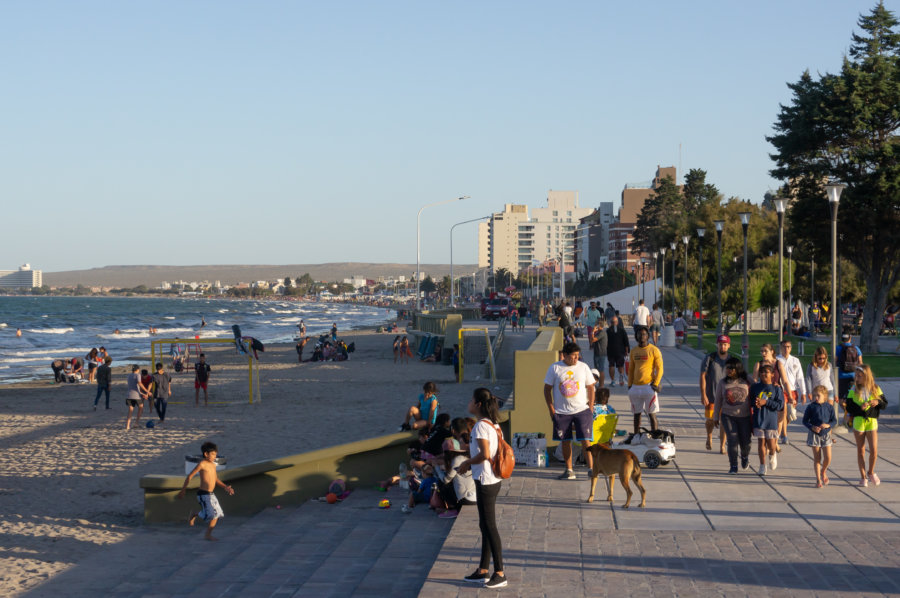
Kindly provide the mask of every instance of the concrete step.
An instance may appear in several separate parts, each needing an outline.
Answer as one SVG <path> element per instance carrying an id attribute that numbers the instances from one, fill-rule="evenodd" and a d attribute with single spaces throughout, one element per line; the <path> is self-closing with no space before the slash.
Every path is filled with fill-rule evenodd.
<path id="1" fill-rule="evenodd" d="M 346 500 L 336 504 L 309 502 L 299 507 L 279 509 L 269 508 L 250 518 L 223 518 L 216 530 L 217 543 L 203 540 L 203 528 L 171 525 L 142 528 L 126 541 L 103 550 L 99 556 L 109 574 L 100 578 L 76 567 L 35 590 L 30 596 L 109 596 L 134 598 L 156 596 L 241 597 L 332 596 L 416 596 L 454 521 L 439 519 L 426 505 L 419 505 L 411 515 L 402 514 L 400 508 L 406 501 L 406 493 L 394 488 L 386 494 L 373 490 L 355 490 Z M 394 504 L 390 509 L 378 509 L 378 502 L 387 496 Z"/>

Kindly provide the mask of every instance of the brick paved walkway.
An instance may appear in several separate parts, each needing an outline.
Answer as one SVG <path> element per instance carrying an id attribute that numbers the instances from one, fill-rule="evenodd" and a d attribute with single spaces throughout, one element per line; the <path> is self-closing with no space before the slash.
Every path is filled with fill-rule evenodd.
<path id="1" fill-rule="evenodd" d="M 900 451 L 896 416 L 886 416 L 881 425 L 879 472 L 883 480 L 881 487 L 858 488 L 855 452 L 851 437 L 841 436 L 835 448 L 831 484 L 824 489 L 815 489 L 810 451 L 805 445 L 805 434 L 799 424 L 790 425 L 791 443 L 783 448 L 777 470 L 763 479 L 755 474 L 757 458 L 751 457 L 751 469 L 732 476 L 727 474 L 727 458 L 704 448 L 705 436 L 697 394 L 699 359 L 689 351 L 664 349 L 666 373 L 660 422 L 677 433 L 678 456 L 673 464 L 642 472 L 648 493 L 647 508 L 621 509 L 625 494 L 617 481 L 614 506 L 605 502 L 605 482 L 598 482 L 598 502 L 585 504 L 589 488 L 586 469 L 581 468 L 575 482 L 555 480 L 560 469 L 518 469 L 502 490 L 498 506 L 506 572 L 512 582 L 502 593 L 523 596 L 860 596 L 900 595 Z M 457 519 L 419 595 L 428 597 L 494 594 L 459 580 L 475 569 L 480 551 L 480 535 L 474 509 Z M 611 403 L 620 413 L 628 413 L 624 388 L 614 387 Z M 618 427 L 630 428 L 627 414 Z"/>

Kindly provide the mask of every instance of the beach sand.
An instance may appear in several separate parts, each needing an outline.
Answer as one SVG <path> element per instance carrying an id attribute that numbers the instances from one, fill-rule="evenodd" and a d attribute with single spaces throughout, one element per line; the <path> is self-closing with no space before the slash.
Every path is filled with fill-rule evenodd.
<path id="1" fill-rule="evenodd" d="M 409 365 L 394 364 L 390 345 L 394 335 L 355 330 L 343 338 L 357 346 L 349 361 L 298 364 L 294 345 L 269 346 L 260 356 L 261 403 L 248 404 L 247 362 L 228 348 L 205 348 L 211 368 L 210 407 L 194 407 L 193 374 L 173 374 L 173 387 L 165 426 L 146 429 L 147 412 L 135 429 L 125 431 L 125 367 L 114 371 L 110 410 L 92 408 L 96 389 L 94 384 L 53 385 L 48 366 L 48 381 L 0 387 L 0 562 L 0 596 L 18 595 L 85 559 L 89 559 L 101 546 L 122 541 L 142 525 L 143 498 L 138 479 L 147 473 L 183 475 L 185 455 L 198 454 L 201 442 L 213 440 L 230 467 L 395 432 L 408 406 L 414 404 L 424 382 L 432 380 L 439 384 L 441 409 L 455 417 L 464 415 L 472 390 L 483 383 L 455 383 L 452 367 L 410 359 Z M 494 391 L 502 396 L 509 395 L 511 381 L 502 381 Z M 303 354 L 308 358 L 312 352 L 310 343 Z"/>

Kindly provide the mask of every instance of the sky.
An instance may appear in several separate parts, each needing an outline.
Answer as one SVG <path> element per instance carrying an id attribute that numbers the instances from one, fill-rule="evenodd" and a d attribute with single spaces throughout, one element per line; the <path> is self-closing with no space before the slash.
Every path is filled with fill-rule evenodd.
<path id="1" fill-rule="evenodd" d="M 757 202 L 779 183 L 771 178 L 768 136 L 781 104 L 791 99 L 786 85 L 804 72 L 838 71 L 860 14 L 870 11 L 876 0 L 762 0 L 754 3 L 646 0 L 642 2 L 233 2 L 219 0 L 206 2 L 11 2 L 0 4 L 0 60 L 5 88 L 0 100 L 0 191 L 4 224 L 0 242 L 0 270 L 28 262 L 45 272 L 127 264 L 279 264 L 347 261 L 416 263 L 416 213 L 424 205 L 466 195 L 471 198 L 421 212 L 421 263 L 449 263 L 451 225 L 502 210 L 504 202 L 545 206 L 547 190 L 578 190 L 581 206 L 618 205 L 624 184 L 651 180 L 658 164 L 703 169 L 723 194 Z M 476 262 L 476 224 L 456 227 L 453 259 L 456 264 Z M 900 0 L 890 0 L 886 8 L 900 14 Z"/>

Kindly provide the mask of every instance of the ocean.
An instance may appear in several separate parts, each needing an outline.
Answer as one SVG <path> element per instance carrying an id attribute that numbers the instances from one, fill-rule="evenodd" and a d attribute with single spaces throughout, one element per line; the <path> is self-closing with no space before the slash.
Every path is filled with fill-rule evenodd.
<path id="1" fill-rule="evenodd" d="M 396 316 L 392 310 L 358 304 L 185 298 L 50 297 L 0 297 L 0 384 L 44 378 L 52 379 L 50 364 L 54 359 L 84 357 L 92 347 L 105 346 L 114 360 L 113 366 L 134 363 L 136 357 L 149 355 L 151 337 L 149 327 L 157 328 L 156 338 L 192 338 L 196 335 L 206 338 L 233 338 L 232 325 L 239 324 L 243 335 L 257 338 L 264 343 L 292 342 L 301 319 L 305 321 L 308 336 L 328 332 L 335 321 L 341 331 L 381 324 Z M 15 337 L 17 327 L 22 330 L 22 338 Z M 201 319 L 205 319 L 207 325 L 201 329 Z"/>

